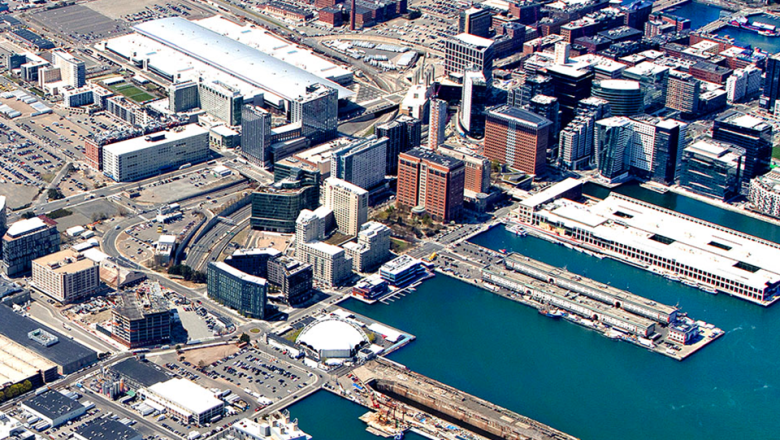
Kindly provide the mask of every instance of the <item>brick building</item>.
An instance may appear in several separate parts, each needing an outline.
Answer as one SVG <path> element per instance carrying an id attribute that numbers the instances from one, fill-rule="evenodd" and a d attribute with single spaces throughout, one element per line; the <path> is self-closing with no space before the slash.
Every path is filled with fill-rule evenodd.
<path id="1" fill-rule="evenodd" d="M 450 157 L 437 154 L 427 149 L 415 148 L 399 155 L 397 194 L 397 207 L 408 209 L 422 207 L 434 220 L 446 222 L 459 218 L 462 212 L 466 168 L 463 161 Z"/>

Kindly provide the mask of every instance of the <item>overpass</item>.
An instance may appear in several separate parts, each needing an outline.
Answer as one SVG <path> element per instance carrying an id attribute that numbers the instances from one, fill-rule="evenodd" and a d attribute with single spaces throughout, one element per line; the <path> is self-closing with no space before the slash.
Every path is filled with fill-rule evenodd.
<path id="1" fill-rule="evenodd" d="M 364 383 L 381 393 L 393 399 L 401 401 L 419 409 L 442 417 L 466 429 L 488 438 L 514 440 L 576 440 L 573 437 L 534 420 L 409 370 L 404 366 L 380 357 L 368 362 L 355 370 L 354 374 Z"/>

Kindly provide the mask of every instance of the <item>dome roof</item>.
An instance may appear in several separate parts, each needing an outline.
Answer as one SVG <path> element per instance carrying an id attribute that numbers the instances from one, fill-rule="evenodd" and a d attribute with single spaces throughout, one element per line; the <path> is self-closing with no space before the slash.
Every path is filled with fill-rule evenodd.
<path id="1" fill-rule="evenodd" d="M 356 326 L 346 321 L 339 319 L 327 319 L 315 322 L 307 326 L 298 337 L 296 342 L 306 345 L 319 352 L 329 351 L 351 351 L 357 346 L 367 340 L 367 338 L 363 331 Z"/>

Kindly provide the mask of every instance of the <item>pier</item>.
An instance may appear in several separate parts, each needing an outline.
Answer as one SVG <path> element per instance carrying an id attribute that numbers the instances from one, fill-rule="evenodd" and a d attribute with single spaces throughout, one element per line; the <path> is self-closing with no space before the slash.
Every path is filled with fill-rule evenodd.
<path id="1" fill-rule="evenodd" d="M 656 0 L 653 5 L 652 12 L 661 12 L 665 10 L 673 8 L 690 2 L 693 0 Z"/>
<path id="2" fill-rule="evenodd" d="M 379 393 L 383 394 L 393 400 L 407 403 L 417 409 L 439 415 L 466 429 L 488 438 L 514 440 L 576 440 L 574 437 L 534 420 L 414 372 L 399 364 L 382 358 L 376 358 L 353 371 L 360 381 Z M 408 420 L 407 414 L 399 411 L 397 416 L 404 420 Z M 394 408 L 401 405 L 395 402 L 388 405 Z M 397 412 L 393 411 L 390 417 Z"/>

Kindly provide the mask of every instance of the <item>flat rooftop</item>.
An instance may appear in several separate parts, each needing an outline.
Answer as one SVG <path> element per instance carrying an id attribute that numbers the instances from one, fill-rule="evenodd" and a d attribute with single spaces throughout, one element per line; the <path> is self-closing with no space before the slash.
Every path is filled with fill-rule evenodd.
<path id="1" fill-rule="evenodd" d="M 5 305 L 0 305 L 0 334 L 29 349 L 60 366 L 68 365 L 86 358 L 97 360 L 97 353 L 42 324 L 29 318 L 21 316 Z M 43 345 L 31 342 L 27 334 L 37 329 L 41 329 L 57 337 L 59 342 L 47 347 Z"/>
<path id="2" fill-rule="evenodd" d="M 335 83 L 321 78 L 302 69 L 198 24 L 179 17 L 171 17 L 146 22 L 133 27 L 138 33 L 177 50 L 257 87 L 291 100 L 306 94 L 306 87 L 316 83 L 325 84 L 338 90 L 339 98 L 343 99 L 355 94 Z"/>
<path id="3" fill-rule="evenodd" d="M 85 257 L 72 249 L 67 249 L 33 260 L 33 262 L 45 267 L 49 267 L 53 272 L 70 274 L 80 272 L 95 266 L 95 262 Z"/>
<path id="4" fill-rule="evenodd" d="M 44 228 L 48 225 L 39 217 L 34 217 L 32 218 L 18 221 L 14 223 L 10 226 L 6 232 L 7 235 L 12 238 L 16 238 Z"/>
<path id="5" fill-rule="evenodd" d="M 85 407 L 77 401 L 69 398 L 57 391 L 49 390 L 24 401 L 23 405 L 51 419 L 56 419 Z"/>
<path id="6" fill-rule="evenodd" d="M 780 246 L 754 237 L 628 198 L 613 194 L 594 205 L 588 206 L 563 199 L 556 201 L 548 211 L 543 211 L 543 216 L 566 225 L 590 231 L 596 237 L 636 248 L 652 255 L 659 255 L 685 265 L 732 280 L 736 280 L 752 287 L 762 290 L 769 284 L 780 282 L 780 274 L 776 262 L 780 260 Z"/>
<path id="7" fill-rule="evenodd" d="M 583 180 L 572 178 L 568 178 L 563 181 L 552 186 L 520 202 L 521 205 L 529 207 L 535 207 L 541 204 L 543 204 L 557 198 L 562 194 L 584 184 Z"/>
<path id="8" fill-rule="evenodd" d="M 266 280 L 263 278 L 251 275 L 241 271 L 223 262 L 215 262 L 210 264 L 212 264 L 220 270 L 224 272 L 228 273 L 243 281 L 249 282 L 257 285 L 264 286 L 266 285 Z"/>
<path id="9" fill-rule="evenodd" d="M 36 353 L 4 336 L 0 336 L 0 384 L 9 383 L 18 383 L 38 374 L 38 372 L 44 372 L 52 368 L 56 368 L 56 365 Z"/>
<path id="10" fill-rule="evenodd" d="M 223 405 L 223 402 L 215 397 L 212 392 L 188 380 L 184 379 L 175 378 L 164 382 L 156 384 L 148 388 L 149 391 L 194 414 L 200 414 L 219 406 Z"/>
<path id="11" fill-rule="evenodd" d="M 87 424 L 79 426 L 76 430 L 78 434 L 88 440 L 133 440 L 143 438 L 136 430 L 117 421 L 109 418 L 98 418 Z"/>
<path id="12" fill-rule="evenodd" d="M 453 37 L 460 41 L 477 47 L 484 48 L 490 47 L 494 42 L 493 40 L 466 33 L 462 33 Z"/>
<path id="13" fill-rule="evenodd" d="M 534 129 L 540 129 L 553 123 L 545 118 L 529 111 L 506 105 L 501 105 L 487 110 L 488 116 L 498 117 L 504 119 L 509 119 L 521 125 Z"/>
<path id="14" fill-rule="evenodd" d="M 162 371 L 156 368 L 147 362 L 142 362 L 134 358 L 130 358 L 111 366 L 111 369 L 115 372 L 136 382 L 140 383 L 142 386 L 149 387 L 157 383 L 163 382 L 171 378 Z"/>
<path id="15" fill-rule="evenodd" d="M 207 130 L 197 124 L 188 124 L 169 131 L 160 132 L 149 135 L 140 136 L 115 143 L 105 146 L 103 150 L 114 155 L 122 155 L 152 147 L 169 144 L 193 137 L 198 135 L 207 134 Z"/>

